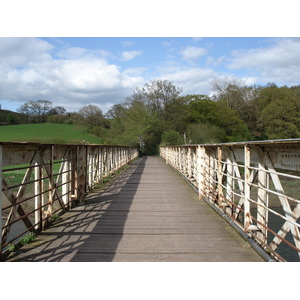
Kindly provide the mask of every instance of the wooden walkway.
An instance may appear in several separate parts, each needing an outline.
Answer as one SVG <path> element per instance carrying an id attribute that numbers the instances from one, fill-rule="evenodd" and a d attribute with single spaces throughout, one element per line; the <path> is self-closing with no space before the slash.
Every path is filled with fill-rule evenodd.
<path id="1" fill-rule="evenodd" d="M 168 261 L 177 262 L 182 261 L 186 262 L 237 261 L 264 261 L 226 221 L 219 216 L 204 202 L 198 200 L 198 196 L 187 183 L 158 157 L 145 157 L 137 160 L 123 173 L 114 179 L 109 186 L 102 190 L 95 191 L 87 196 L 84 205 L 76 207 L 62 216 L 60 220 L 47 229 L 31 244 L 23 247 L 18 255 L 13 256 L 7 261 L 32 261 L 39 262 L 50 261 L 117 262 L 161 262 Z"/>

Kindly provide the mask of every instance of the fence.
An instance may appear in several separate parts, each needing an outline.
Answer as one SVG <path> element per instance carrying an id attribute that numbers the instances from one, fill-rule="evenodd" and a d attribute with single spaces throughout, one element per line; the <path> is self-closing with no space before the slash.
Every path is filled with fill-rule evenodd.
<path id="1" fill-rule="evenodd" d="M 300 161 L 300 139 L 283 140 L 205 145 L 190 145 L 163 147 L 160 149 L 162 158 L 184 176 L 198 191 L 200 199 L 207 201 L 211 206 L 241 229 L 267 252 L 279 261 L 299 261 L 300 251 L 299 225 L 297 222 L 300 215 L 300 202 L 299 197 L 300 183 L 299 179 Z"/>
<path id="2" fill-rule="evenodd" d="M 74 203 L 83 201 L 86 192 L 93 189 L 96 184 L 138 156 L 138 150 L 134 147 L 99 145 L 58 145 L 27 143 L 2 143 L 0 145 L 0 187 L 2 191 L 0 195 L 0 203 L 2 208 L 1 229 L 2 227 L 1 255 L 9 245 L 15 243 L 25 234 L 31 231 L 43 230 L 46 223 L 51 221 L 55 216 L 71 208 Z"/>

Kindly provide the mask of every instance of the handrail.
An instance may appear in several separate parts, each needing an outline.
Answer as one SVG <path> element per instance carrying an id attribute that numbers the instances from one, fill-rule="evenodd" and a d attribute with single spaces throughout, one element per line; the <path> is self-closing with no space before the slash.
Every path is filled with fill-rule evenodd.
<path id="1" fill-rule="evenodd" d="M 300 254 L 300 239 L 298 218 L 300 217 L 300 202 L 299 198 L 300 178 L 299 174 L 300 166 L 300 139 L 292 139 L 290 140 L 279 140 L 250 142 L 194 145 L 184 145 L 161 147 L 160 154 L 166 161 L 170 165 L 186 178 L 198 191 L 200 199 L 206 200 L 222 213 L 226 215 L 263 249 L 277 260 L 282 261 L 288 260 L 286 252 L 291 253 L 295 260 L 299 260 Z"/>
<path id="2" fill-rule="evenodd" d="M 106 177 L 113 173 L 138 156 L 138 149 L 134 147 L 107 145 L 76 145 L 0 142 L 0 192 L 0 204 L 2 208 L 2 213 L 0 223 L 2 230 L 2 237 L 0 241 L 1 255 L 5 252 L 10 244 L 16 244 L 27 232 L 44 230 L 45 225 L 50 222 L 53 217 L 71 208 L 74 203 L 82 202 L 87 191 L 91 190 Z"/>

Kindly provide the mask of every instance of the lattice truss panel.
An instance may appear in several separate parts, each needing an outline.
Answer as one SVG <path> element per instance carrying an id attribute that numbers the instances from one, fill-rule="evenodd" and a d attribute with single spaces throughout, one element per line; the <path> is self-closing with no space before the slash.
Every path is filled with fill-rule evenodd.
<path id="1" fill-rule="evenodd" d="M 300 239 L 299 230 L 300 202 L 299 198 L 300 184 L 300 144 L 299 140 L 284 140 L 279 142 L 273 141 L 211 145 L 196 145 L 162 148 L 161 152 L 166 161 L 181 173 L 198 188 L 200 197 L 204 197 L 225 213 L 248 234 L 258 242 L 266 251 L 271 251 L 280 261 L 285 259 L 278 253 L 284 253 L 286 247 L 300 255 Z"/>
<path id="2" fill-rule="evenodd" d="M 58 145 L 50 145 L 18 143 L 0 143 L 0 184 L 1 188 L 0 201 L 2 209 L 2 238 L 1 243 L 2 251 L 10 243 L 16 241 L 28 231 L 43 230 L 46 223 L 51 221 L 53 215 L 61 213 L 71 208 L 74 202 L 82 201 L 87 191 L 92 189 L 104 178 L 138 156 L 137 148 L 118 146 Z"/>

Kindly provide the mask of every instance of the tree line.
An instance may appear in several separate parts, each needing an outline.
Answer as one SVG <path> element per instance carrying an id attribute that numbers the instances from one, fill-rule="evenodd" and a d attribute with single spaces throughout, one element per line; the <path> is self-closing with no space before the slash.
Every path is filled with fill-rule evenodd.
<path id="1" fill-rule="evenodd" d="M 99 107 L 92 105 L 88 105 L 73 113 L 69 113 L 62 107 L 52 107 L 52 102 L 44 100 L 31 101 L 22 105 L 18 112 L 27 117 L 27 122 L 41 123 L 46 122 L 72 124 L 80 124 L 89 128 L 90 133 L 101 136 L 107 144 L 138 145 L 144 154 L 156 154 L 160 145 L 236 142 L 256 140 L 300 138 L 300 86 L 289 87 L 285 86 L 279 87 L 273 83 L 262 86 L 258 85 L 248 86 L 236 78 L 227 78 L 212 80 L 211 87 L 213 92 L 211 96 L 199 94 L 187 95 L 182 95 L 183 90 L 167 80 L 153 80 L 141 87 L 137 87 L 132 94 L 121 103 L 115 105 L 104 115 Z"/>

